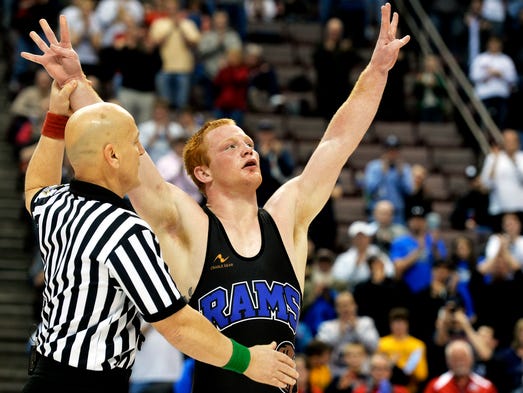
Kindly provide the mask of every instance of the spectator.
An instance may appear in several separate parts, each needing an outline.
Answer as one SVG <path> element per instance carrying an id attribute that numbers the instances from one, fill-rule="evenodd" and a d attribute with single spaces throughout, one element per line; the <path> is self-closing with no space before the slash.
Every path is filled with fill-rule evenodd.
<path id="1" fill-rule="evenodd" d="M 496 249 L 492 248 L 494 252 L 489 254 L 478 266 L 478 270 L 483 277 L 483 280 L 473 285 L 479 285 L 475 290 L 478 295 L 478 299 L 475 303 L 478 320 L 478 323 L 488 325 L 493 327 L 499 340 L 499 345 L 500 349 L 507 348 L 510 344 L 510 339 L 514 325 L 519 318 L 523 317 L 523 313 L 518 305 L 507 299 L 516 299 L 523 295 L 523 275 L 520 264 L 511 253 L 508 247 L 509 242 L 507 237 L 496 235 L 493 236 L 499 236 L 499 245 Z"/>
<path id="2" fill-rule="evenodd" d="M 245 113 L 247 109 L 247 97 L 249 70 L 246 64 L 244 63 L 242 50 L 238 49 L 230 49 L 227 53 L 226 58 L 226 62 L 220 69 L 216 75 L 213 82 L 216 89 L 216 96 L 213 107 L 214 117 L 219 119 L 224 117 L 233 119 L 238 126 L 242 127 Z"/>
<path id="3" fill-rule="evenodd" d="M 361 60 L 353 48 L 351 40 L 344 38 L 344 29 L 343 22 L 337 18 L 330 18 L 326 24 L 321 42 L 315 48 L 313 54 L 313 63 L 316 74 L 315 95 L 318 114 L 326 119 L 330 119 L 342 102 L 346 99 L 347 93 L 351 91 L 353 87 L 351 79 L 351 72 Z"/>
<path id="4" fill-rule="evenodd" d="M 463 331 L 464 337 L 472 346 L 475 359 L 474 364 L 474 371 L 483 376 L 487 376 L 487 368 L 494 354 L 497 344 L 494 330 L 491 326 L 481 325 L 476 329 L 474 327 L 471 321 L 464 312 L 463 309 L 457 309 L 454 313 L 454 318 L 458 327 Z"/>
<path id="5" fill-rule="evenodd" d="M 202 114 L 194 111 L 191 107 L 187 107 L 177 112 L 176 119 L 183 129 L 185 135 L 190 136 L 194 135 L 197 131 L 202 126 L 204 122 L 204 118 Z"/>
<path id="6" fill-rule="evenodd" d="M 170 142 L 170 151 L 165 155 L 159 158 L 156 166 L 161 176 L 168 182 L 176 186 L 194 198 L 199 203 L 203 201 L 203 196 L 198 189 L 185 170 L 183 162 L 183 149 L 188 138 L 188 137 L 185 135 L 173 138 Z"/>
<path id="7" fill-rule="evenodd" d="M 246 9 L 244 0 L 206 0 L 208 10 L 211 15 L 219 9 L 226 11 L 229 17 L 231 27 L 238 32 L 242 40 L 245 41 L 247 34 L 247 28 L 248 22 Z"/>
<path id="8" fill-rule="evenodd" d="M 9 112 L 11 116 L 7 139 L 13 146 L 15 155 L 17 160 L 23 159 L 19 152 L 23 148 L 36 143 L 41 126 L 47 110 L 52 80 L 45 70 L 38 70 L 35 74 L 33 84 L 21 89 L 12 102 Z M 25 166 L 23 162 L 20 163 Z"/>
<path id="9" fill-rule="evenodd" d="M 391 134 L 386 138 L 384 143 L 385 151 L 380 157 L 369 162 L 365 168 L 364 181 L 364 191 L 367 202 L 367 209 L 369 213 L 372 212 L 376 203 L 381 200 L 389 200 L 395 206 L 394 215 L 394 223 L 405 223 L 405 197 L 413 193 L 414 189 L 413 178 L 410 164 L 404 162 L 401 157 L 401 153 L 399 140 L 396 136 Z"/>
<path id="10" fill-rule="evenodd" d="M 523 387 L 523 319 L 518 319 L 514 326 L 512 340 L 509 346 L 495 353 L 492 361 L 488 370 L 488 376 L 497 388 L 500 393 L 520 392 Z"/>
<path id="11" fill-rule="evenodd" d="M 281 11 L 278 6 L 278 2 L 275 0 L 246 0 L 245 3 L 247 17 L 250 22 L 262 22 L 269 23 L 275 19 L 279 15 Z"/>
<path id="12" fill-rule="evenodd" d="M 358 342 L 363 344 L 368 354 L 376 350 L 379 338 L 373 319 L 367 316 L 359 316 L 357 310 L 357 305 L 352 294 L 348 291 L 343 291 L 338 294 L 335 301 L 337 318 L 332 320 L 326 321 L 320 324 L 316 338 L 330 345 L 333 349 L 330 364 L 330 368 L 334 376 L 341 375 L 345 368 L 343 360 L 343 349 L 346 344 L 352 342 Z"/>
<path id="13" fill-rule="evenodd" d="M 111 47 L 117 37 L 125 34 L 129 26 L 136 25 L 141 25 L 144 21 L 144 8 L 142 2 L 138 0 L 100 0 L 97 4 L 95 10 L 96 19 L 101 24 L 102 34 L 101 48 Z"/>
<path id="14" fill-rule="evenodd" d="M 202 68 L 198 74 L 196 83 L 203 87 L 204 99 L 204 109 L 211 109 L 215 93 L 213 85 L 213 81 L 219 70 L 226 61 L 226 55 L 229 49 L 242 49 L 242 42 L 238 33 L 229 26 L 228 14 L 224 11 L 218 10 L 212 16 L 212 21 L 210 29 L 202 33 L 197 50 L 199 61 Z"/>
<path id="15" fill-rule="evenodd" d="M 467 59 L 466 63 L 469 68 L 473 60 L 480 52 L 482 48 L 484 48 L 486 41 L 491 32 L 492 27 L 489 21 L 482 16 L 481 11 L 483 0 L 471 0 L 467 10 L 464 15 L 464 23 L 467 28 L 465 33 L 467 40 Z"/>
<path id="16" fill-rule="evenodd" d="M 382 260 L 379 256 L 370 256 L 367 260 L 370 272 L 370 278 L 367 280 L 356 285 L 354 289 L 354 299 L 358 305 L 359 315 L 363 315 L 371 317 L 374 321 L 380 337 L 384 336 L 390 333 L 390 323 L 388 316 L 391 309 L 398 307 L 408 307 L 411 303 L 409 290 L 405 283 L 401 280 L 397 280 L 385 274 L 385 266 Z"/>
<path id="17" fill-rule="evenodd" d="M 411 321 L 410 330 L 415 337 L 419 338 L 427 344 L 427 350 L 430 359 L 432 357 L 431 352 L 436 326 L 436 321 L 441 312 L 442 308 L 449 302 L 461 305 L 462 301 L 455 293 L 453 289 L 456 284 L 452 284 L 457 280 L 454 267 L 448 259 L 436 259 L 431 266 L 431 278 L 429 286 L 414 294 L 411 300 L 411 313 L 417 317 Z"/>
<path id="18" fill-rule="evenodd" d="M 263 206 L 279 187 L 287 181 L 294 173 L 295 165 L 293 157 L 290 151 L 278 136 L 275 124 L 270 120 L 264 119 L 257 124 L 255 140 L 255 146 L 260 158 L 260 167 L 262 178 L 262 182 L 256 192 L 259 205 Z"/>
<path id="19" fill-rule="evenodd" d="M 309 380 L 311 387 L 323 391 L 326 386 L 330 383 L 332 376 L 329 364 L 329 360 L 332 350 L 331 346 L 320 340 L 311 340 L 305 349 L 305 354 L 310 365 Z"/>
<path id="20" fill-rule="evenodd" d="M 33 1 L 19 1 L 13 4 L 13 11 L 12 15 L 11 28 L 16 34 L 14 39 L 12 52 L 14 56 L 11 60 L 11 74 L 8 86 L 8 90 L 12 97 L 16 96 L 23 87 L 30 85 L 34 76 L 34 71 L 33 66 L 18 55 L 23 51 L 31 52 L 38 51 L 38 48 L 28 34 L 32 31 L 40 31 L 39 20 L 43 18 L 49 21 L 52 29 L 56 29 L 59 13 L 62 6 L 58 0 L 35 0 Z"/>
<path id="21" fill-rule="evenodd" d="M 116 91 L 116 96 L 121 105 L 131 113 L 138 124 L 142 123 L 150 119 L 153 114 L 155 101 L 157 97 L 155 80 L 162 67 L 162 60 L 157 47 L 153 45 L 145 27 L 141 25 L 133 25 L 128 27 L 125 35 L 114 44 L 112 48 L 105 51 L 105 61 L 110 63 L 118 77 L 119 81 Z"/>
<path id="22" fill-rule="evenodd" d="M 178 0 L 165 0 L 165 8 L 168 16 L 156 19 L 151 25 L 149 31 L 152 42 L 159 47 L 162 63 L 162 69 L 157 78 L 157 91 L 161 96 L 169 101 L 171 108 L 181 109 L 186 107 L 189 103 L 191 84 L 191 78 L 195 68 L 195 60 L 193 52 L 202 37 L 196 24 L 191 20 L 185 17 L 180 9 Z"/>
<path id="23" fill-rule="evenodd" d="M 394 264 L 397 279 L 404 280 L 412 292 L 416 293 L 430 286 L 431 278 L 431 266 L 436 259 L 441 259 L 446 257 L 447 252 L 445 244 L 441 239 L 436 240 L 427 230 L 426 215 L 427 213 L 423 206 L 412 206 L 407 222 L 409 233 L 394 240 L 391 246 L 391 250 L 390 257 Z"/>
<path id="24" fill-rule="evenodd" d="M 378 256 L 384 265 L 385 273 L 389 277 L 394 276 L 394 267 L 387 254 L 381 252 L 378 246 L 372 243 L 373 231 L 369 223 L 362 221 L 355 221 L 350 226 L 348 230 L 348 234 L 351 241 L 351 245 L 348 250 L 338 255 L 335 261 L 332 269 L 332 273 L 336 287 L 347 289 L 352 291 L 356 285 L 369 279 L 371 274 L 366 260 L 371 256 Z"/>
<path id="25" fill-rule="evenodd" d="M 432 54 L 425 57 L 420 71 L 417 73 L 414 86 L 414 93 L 417 103 L 417 110 L 418 120 L 422 122 L 442 122 L 446 119 L 445 106 L 446 91 L 444 77 L 439 57 Z"/>
<path id="26" fill-rule="evenodd" d="M 396 384 L 391 380 L 393 367 L 391 360 L 387 354 L 378 352 L 371 356 L 370 361 L 370 378 L 366 379 L 363 383 L 355 387 L 352 393 L 408 393 L 408 390 L 404 386 Z"/>
<path id="27" fill-rule="evenodd" d="M 274 65 L 267 61 L 264 57 L 262 45 L 250 43 L 245 46 L 245 63 L 249 69 L 248 101 L 250 109 L 256 112 L 280 112 L 285 101 L 280 88 L 277 71 Z"/>
<path id="28" fill-rule="evenodd" d="M 393 222 L 395 205 L 389 200 L 384 199 L 376 202 L 372 213 L 373 219 L 371 226 L 374 233 L 373 243 L 377 245 L 382 251 L 388 254 L 390 251 L 390 247 L 393 240 L 402 235 L 406 234 L 408 230 L 406 226 L 402 224 Z"/>
<path id="29" fill-rule="evenodd" d="M 147 151 L 153 162 L 157 163 L 159 159 L 167 154 L 171 151 L 171 142 L 175 139 L 184 135 L 182 127 L 177 123 L 171 120 L 168 101 L 161 98 L 157 98 L 154 104 L 153 114 L 151 119 L 137 125 L 140 132 L 140 140 L 145 150 Z"/>
<path id="30" fill-rule="evenodd" d="M 368 362 L 368 355 L 364 345 L 359 342 L 352 342 L 346 344 L 343 349 L 343 360 L 346 366 L 340 375 L 335 376 L 325 390 L 325 393 L 340 393 L 351 392 L 366 381 L 369 375 Z"/>
<path id="31" fill-rule="evenodd" d="M 427 169 L 420 164 L 414 164 L 411 169 L 413 189 L 411 193 L 405 196 L 405 212 L 410 212 L 413 206 L 422 206 L 427 213 L 427 215 L 431 213 L 432 209 L 432 201 L 430 195 L 430 190 L 428 190 L 426 185 L 427 173 Z"/>
<path id="32" fill-rule="evenodd" d="M 428 372 L 426 348 L 424 342 L 410 334 L 409 329 L 410 316 L 409 311 L 405 308 L 394 308 L 389 312 L 390 334 L 380 338 L 377 351 L 385 353 L 389 356 L 394 365 L 390 381 L 393 384 L 406 386 L 411 393 L 416 393 L 418 389 L 428 376 Z"/>
<path id="33" fill-rule="evenodd" d="M 467 180 L 467 189 L 455 200 L 453 209 L 449 218 L 452 229 L 461 230 L 471 230 L 477 233 L 491 233 L 492 227 L 490 216 L 488 212 L 489 204 L 489 195 L 488 190 L 484 187 L 477 169 L 474 165 L 470 165 L 465 168 L 464 174 Z"/>
<path id="34" fill-rule="evenodd" d="M 490 268 L 486 265 L 495 258 L 503 254 L 507 258 L 513 259 L 514 268 L 515 266 L 523 267 L 523 237 L 521 233 L 521 222 L 517 214 L 507 213 L 502 216 L 502 233 L 490 235 L 485 246 L 485 257 L 487 264 L 484 264 L 479 268 L 480 272 L 485 273 Z"/>
<path id="35" fill-rule="evenodd" d="M 475 298 L 474 287 L 469 284 L 477 279 L 479 274 L 477 267 L 478 258 L 476 254 L 476 250 L 477 246 L 471 238 L 465 235 L 459 235 L 452 240 L 449 260 L 456 270 L 456 274 L 457 278 L 455 292 L 462 299 L 465 312 L 467 316 L 473 320 L 476 319 L 474 302 Z"/>
<path id="36" fill-rule="evenodd" d="M 296 369 L 299 374 L 296 385 L 297 393 L 323 393 L 323 391 L 317 387 L 312 385 L 310 379 L 310 375 L 311 367 L 310 362 L 305 355 L 301 354 L 297 354 L 295 357 Z"/>
<path id="37" fill-rule="evenodd" d="M 465 340 L 456 340 L 449 343 L 445 349 L 445 356 L 448 369 L 445 373 L 432 379 L 424 389 L 424 393 L 442 393 L 459 391 L 465 393 L 497 393 L 497 389 L 491 382 L 473 371 L 474 358 L 472 348 Z"/>
<path id="38" fill-rule="evenodd" d="M 500 37 L 504 36 L 505 30 L 505 22 L 507 14 L 507 1 L 503 0 L 483 0 L 481 9 L 481 13 L 482 17 L 486 19 L 490 23 L 491 27 L 492 33 Z"/>
<path id="39" fill-rule="evenodd" d="M 503 135 L 503 145 L 501 148 L 494 145 L 484 161 L 480 177 L 483 184 L 489 191 L 489 206 L 488 211 L 492 218 L 492 224 L 494 232 L 499 232 L 501 229 L 501 218 L 504 213 L 513 212 L 517 212 L 520 217 L 523 217 L 523 185 L 520 180 L 523 178 L 523 153 L 520 149 L 519 134 L 514 130 L 504 130 Z"/>
<path id="40" fill-rule="evenodd" d="M 500 37 L 495 36 L 491 36 L 486 43 L 486 50 L 474 58 L 471 64 L 470 71 L 470 78 L 474 86 L 476 96 L 483 102 L 497 126 L 501 129 L 505 129 L 509 101 L 517 81 L 517 74 L 514 62 L 510 57 L 503 52 L 503 43 Z"/>
<path id="41" fill-rule="evenodd" d="M 335 256 L 333 252 L 327 249 L 320 249 L 315 252 L 313 261 L 310 267 L 308 276 L 305 281 L 302 308 L 301 321 L 307 325 L 312 335 L 316 335 L 318 327 L 322 322 L 336 318 L 336 311 L 334 305 L 334 300 L 336 293 L 332 286 L 334 280 L 332 276 L 332 267 Z"/>
<path id="42" fill-rule="evenodd" d="M 68 22 L 71 42 L 78 54 L 84 73 L 88 76 L 93 76 L 97 78 L 101 76 L 99 53 L 102 43 L 102 27 L 95 13 L 96 2 L 93 0 L 72 0 L 70 5 L 64 8 L 60 13 L 66 17 Z"/>

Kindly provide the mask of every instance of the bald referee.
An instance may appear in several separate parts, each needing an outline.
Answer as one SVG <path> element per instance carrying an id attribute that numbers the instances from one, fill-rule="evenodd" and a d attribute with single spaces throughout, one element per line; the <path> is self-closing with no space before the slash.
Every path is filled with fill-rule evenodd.
<path id="1" fill-rule="evenodd" d="M 137 128 L 130 114 L 116 104 L 100 103 L 79 110 L 68 119 L 70 95 L 80 83 L 83 87 L 75 92 L 90 88 L 85 81 L 68 82 L 60 91 L 55 81 L 52 91 L 49 110 L 38 145 L 27 169 L 25 189 L 26 206 L 37 224 L 41 251 L 44 262 L 45 285 L 42 316 L 30 362 L 30 377 L 22 392 L 88 392 L 127 393 L 132 364 L 140 339 L 139 313 L 156 328 L 169 342 L 187 355 L 216 366 L 242 373 L 254 380 L 280 387 L 293 384 L 297 376 L 293 361 L 287 356 L 274 350 L 275 345 L 271 344 L 247 348 L 220 334 L 209 321 L 187 305 L 176 287 L 162 258 L 158 242 L 150 227 L 131 210 L 123 196 L 139 183 L 138 176 L 139 158 L 145 152 L 139 141 Z M 75 173 L 75 179 L 69 184 L 59 185 L 64 147 Z"/>

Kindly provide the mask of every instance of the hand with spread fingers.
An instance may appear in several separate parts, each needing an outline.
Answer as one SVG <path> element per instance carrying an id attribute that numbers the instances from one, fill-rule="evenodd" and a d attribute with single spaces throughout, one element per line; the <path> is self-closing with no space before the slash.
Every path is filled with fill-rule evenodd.
<path id="1" fill-rule="evenodd" d="M 40 25 L 49 43 L 49 46 L 34 30 L 29 35 L 43 53 L 39 55 L 26 52 L 21 52 L 21 56 L 28 60 L 43 66 L 52 78 L 56 80 L 60 87 L 64 86 L 67 82 L 73 79 L 86 79 L 82 70 L 78 56 L 72 47 L 67 22 L 65 16 L 61 14 L 60 19 L 60 42 L 57 38 L 45 18 L 40 20 Z"/>
<path id="2" fill-rule="evenodd" d="M 381 7 L 381 21 L 380 30 L 376 45 L 373 52 L 370 64 L 385 72 L 389 71 L 394 65 L 398 57 L 399 50 L 410 41 L 410 36 L 406 35 L 400 39 L 396 38 L 399 18 L 398 14 L 394 12 L 391 21 L 391 7 L 390 3 L 387 3 Z"/>

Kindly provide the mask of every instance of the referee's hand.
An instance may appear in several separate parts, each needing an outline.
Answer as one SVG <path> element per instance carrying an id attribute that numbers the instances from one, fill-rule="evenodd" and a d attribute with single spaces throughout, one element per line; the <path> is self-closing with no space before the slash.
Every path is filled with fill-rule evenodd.
<path id="1" fill-rule="evenodd" d="M 294 360 L 284 353 L 276 351 L 276 342 L 266 345 L 257 345 L 249 348 L 251 356 L 251 360 L 249 366 L 243 374 L 251 379 L 258 382 L 268 384 L 282 389 L 295 384 L 299 374 L 296 370 Z"/>

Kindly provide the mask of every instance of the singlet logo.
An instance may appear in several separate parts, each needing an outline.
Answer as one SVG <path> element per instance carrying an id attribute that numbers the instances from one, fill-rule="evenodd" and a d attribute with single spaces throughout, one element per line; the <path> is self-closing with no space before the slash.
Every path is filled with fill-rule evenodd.
<path id="1" fill-rule="evenodd" d="M 296 358 L 295 357 L 295 348 L 292 342 L 288 341 L 284 341 L 277 346 L 276 350 L 287 355 L 288 356 L 292 359 Z M 296 393 L 297 391 L 297 386 L 296 384 L 293 386 L 288 385 L 284 388 L 280 388 L 281 391 L 285 393 Z"/>
<path id="2" fill-rule="evenodd" d="M 234 263 L 226 263 L 227 261 L 230 257 L 229 256 L 225 257 L 224 258 L 221 253 L 217 254 L 213 261 L 213 265 L 211 265 L 210 270 L 232 267 Z"/>
<path id="3" fill-rule="evenodd" d="M 226 262 L 229 258 L 229 256 L 228 256 L 224 258 L 220 252 L 216 257 L 215 256 L 214 262 L 219 261 L 221 263 L 222 263 Z"/>
<path id="4" fill-rule="evenodd" d="M 204 295 L 198 300 L 198 310 L 217 327 L 220 331 L 234 324 L 257 319 L 272 320 L 287 324 L 294 334 L 296 333 L 301 301 L 301 293 L 289 283 L 272 282 L 270 285 L 267 281 L 252 281 L 249 286 L 249 282 L 240 282 L 233 284 L 230 292 L 222 287 L 216 288 Z"/>

